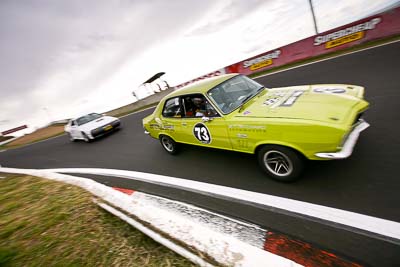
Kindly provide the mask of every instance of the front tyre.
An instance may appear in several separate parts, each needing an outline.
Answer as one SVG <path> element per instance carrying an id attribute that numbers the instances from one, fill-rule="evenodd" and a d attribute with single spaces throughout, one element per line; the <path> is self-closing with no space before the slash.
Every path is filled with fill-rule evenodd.
<path id="1" fill-rule="evenodd" d="M 80 132 L 82 133 L 83 140 L 87 143 L 91 142 L 91 140 L 84 132 Z"/>
<path id="2" fill-rule="evenodd" d="M 170 154 L 174 155 L 177 154 L 178 150 L 178 145 L 173 139 L 168 136 L 164 135 L 161 135 L 159 139 L 161 144 L 165 150 L 166 151 Z"/>
<path id="3" fill-rule="evenodd" d="M 71 133 L 68 132 L 67 134 L 69 139 L 71 142 L 75 142 L 75 138 L 73 137 Z"/>
<path id="4" fill-rule="evenodd" d="M 295 151 L 289 148 L 281 146 L 273 145 L 266 145 L 261 148 L 258 152 L 258 161 L 261 167 L 266 173 L 270 177 L 275 180 L 282 182 L 292 182 L 298 179 L 300 175 L 303 170 L 304 166 L 303 157 Z"/>

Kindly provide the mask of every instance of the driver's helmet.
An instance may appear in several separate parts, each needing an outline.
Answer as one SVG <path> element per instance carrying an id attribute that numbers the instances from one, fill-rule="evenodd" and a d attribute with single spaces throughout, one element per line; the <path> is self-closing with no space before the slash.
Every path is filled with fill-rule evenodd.
<path id="1" fill-rule="evenodd" d="M 203 99 L 199 97 L 196 97 L 192 99 L 193 103 L 197 106 L 201 106 L 203 103 Z"/>

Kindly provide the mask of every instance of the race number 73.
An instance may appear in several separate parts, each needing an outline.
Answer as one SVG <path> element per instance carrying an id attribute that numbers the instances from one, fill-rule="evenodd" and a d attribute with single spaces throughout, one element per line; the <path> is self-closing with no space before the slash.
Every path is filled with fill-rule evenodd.
<path id="1" fill-rule="evenodd" d="M 199 141 L 203 143 L 208 144 L 211 142 L 211 137 L 209 132 L 207 128 L 204 124 L 201 123 L 197 123 L 194 128 L 194 132 L 193 132 L 195 136 Z"/>

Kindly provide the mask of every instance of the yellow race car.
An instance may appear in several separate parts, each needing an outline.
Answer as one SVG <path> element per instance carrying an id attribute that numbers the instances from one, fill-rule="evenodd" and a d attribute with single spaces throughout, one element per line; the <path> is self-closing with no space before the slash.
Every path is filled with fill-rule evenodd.
<path id="1" fill-rule="evenodd" d="M 202 81 L 175 91 L 163 98 L 152 114 L 143 119 L 145 133 L 159 140 L 166 151 L 171 154 L 177 154 L 180 143 L 196 145 L 248 153 L 257 154 L 261 168 L 273 179 L 289 182 L 298 178 L 304 168 L 304 160 L 341 159 L 351 155 L 360 133 L 370 125 L 361 118 L 369 104 L 363 98 L 364 88 L 356 85 L 331 84 L 309 85 L 269 89 L 244 75 L 236 74 L 227 74 Z"/>

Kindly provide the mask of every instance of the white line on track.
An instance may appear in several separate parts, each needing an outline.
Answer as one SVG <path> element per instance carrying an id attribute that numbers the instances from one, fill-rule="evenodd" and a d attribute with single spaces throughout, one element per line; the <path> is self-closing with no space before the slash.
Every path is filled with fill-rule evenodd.
<path id="1" fill-rule="evenodd" d="M 155 105 L 142 110 L 130 113 L 120 117 L 121 118 L 122 118 L 135 114 L 148 110 L 156 107 L 157 105 L 156 103 Z"/>
<path id="2" fill-rule="evenodd" d="M 45 171 L 60 173 L 68 173 L 91 174 L 116 177 L 134 180 L 182 189 L 184 189 L 205 194 L 225 197 L 242 201 L 250 202 L 308 216 L 348 226 L 395 239 L 400 240 L 400 223 L 384 219 L 329 207 L 265 194 L 234 188 L 173 177 L 130 171 L 109 169 L 91 168 L 64 168 L 62 169 L 46 169 Z"/>
<path id="3" fill-rule="evenodd" d="M 48 141 L 54 139 L 67 135 L 64 133 L 59 135 L 46 139 L 31 143 L 18 147 L 12 148 L 12 150 L 23 148 L 33 145 Z M 8 150 L 1 150 L 0 152 L 5 152 Z"/>
<path id="4" fill-rule="evenodd" d="M 271 75 L 279 73 L 302 67 L 329 60 L 344 56 L 345 56 L 356 53 L 383 46 L 391 44 L 398 42 L 400 42 L 400 40 L 394 40 L 394 41 L 369 47 L 354 51 L 345 53 L 338 55 L 330 57 L 323 59 L 318 60 L 292 67 L 286 69 L 280 70 L 266 74 L 259 76 L 258 76 L 253 79 L 256 79 Z"/>

